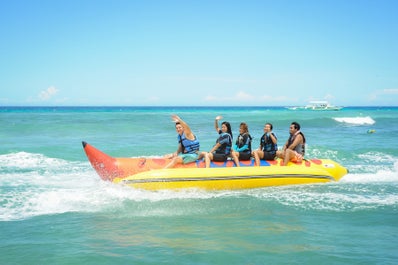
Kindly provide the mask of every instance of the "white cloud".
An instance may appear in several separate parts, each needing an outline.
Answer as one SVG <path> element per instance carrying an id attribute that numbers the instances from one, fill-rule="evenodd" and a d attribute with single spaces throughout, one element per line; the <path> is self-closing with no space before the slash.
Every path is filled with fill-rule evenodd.
<path id="1" fill-rule="evenodd" d="M 4 103 L 8 103 L 9 101 L 9 99 L 7 98 L 0 98 L 0 102 Z"/>
<path id="2" fill-rule="evenodd" d="M 56 87 L 52 86 L 50 86 L 45 90 L 41 91 L 38 96 L 41 101 L 47 101 L 49 100 L 59 92 L 59 91 Z"/>
<path id="3" fill-rule="evenodd" d="M 398 89 L 384 89 L 382 94 L 389 95 L 398 95 Z"/>
<path id="4" fill-rule="evenodd" d="M 398 95 L 398 89 L 394 88 L 390 89 L 385 89 L 377 90 L 372 93 L 368 96 L 368 99 L 371 101 L 375 101 L 381 98 L 385 98 L 384 96 Z"/>

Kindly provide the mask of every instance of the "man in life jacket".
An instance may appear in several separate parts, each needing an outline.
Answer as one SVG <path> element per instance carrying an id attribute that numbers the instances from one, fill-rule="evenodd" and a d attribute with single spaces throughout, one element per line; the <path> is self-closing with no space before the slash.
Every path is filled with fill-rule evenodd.
<path id="1" fill-rule="evenodd" d="M 172 115 L 172 119 L 175 123 L 176 130 L 178 134 L 177 139 L 178 137 L 178 146 L 177 151 L 171 154 L 164 155 L 166 156 L 164 157 L 172 160 L 167 164 L 165 168 L 171 168 L 178 164 L 185 164 L 195 162 L 199 157 L 199 152 L 200 144 L 197 138 L 192 132 L 190 128 L 186 122 L 182 120 L 178 115 Z"/>
<path id="2" fill-rule="evenodd" d="M 260 139 L 260 144 L 258 149 L 253 151 L 252 154 L 255 160 L 255 164 L 256 166 L 260 166 L 260 159 L 263 160 L 274 160 L 276 157 L 276 153 L 278 149 L 277 142 L 277 137 L 273 131 L 273 125 L 270 123 L 266 123 L 264 126 L 264 133 Z"/>
<path id="3" fill-rule="evenodd" d="M 289 129 L 290 136 L 283 148 L 282 150 L 277 151 L 277 157 L 282 158 L 284 162 L 284 166 L 286 166 L 287 165 L 289 161 L 296 162 L 300 163 L 302 160 L 304 156 L 305 152 L 305 146 L 306 140 L 304 135 L 300 130 L 300 125 L 296 122 L 292 122 Z"/>

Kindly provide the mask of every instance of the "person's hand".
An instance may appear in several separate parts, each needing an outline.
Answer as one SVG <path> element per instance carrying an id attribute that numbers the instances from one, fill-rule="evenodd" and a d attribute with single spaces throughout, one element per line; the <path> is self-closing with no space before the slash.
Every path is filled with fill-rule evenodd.
<path id="1" fill-rule="evenodd" d="M 173 122 L 178 122 L 180 119 L 180 117 L 176 115 L 172 115 L 171 117 Z"/>
<path id="2" fill-rule="evenodd" d="M 169 159 L 173 158 L 175 155 L 175 153 L 172 153 L 164 155 L 164 158 Z"/>
<path id="3" fill-rule="evenodd" d="M 223 117 L 220 115 L 215 118 L 217 120 L 221 120 Z"/>

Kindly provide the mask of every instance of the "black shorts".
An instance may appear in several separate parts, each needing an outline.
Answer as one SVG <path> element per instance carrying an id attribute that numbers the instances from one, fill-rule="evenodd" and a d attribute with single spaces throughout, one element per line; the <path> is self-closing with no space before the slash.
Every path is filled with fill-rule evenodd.
<path id="1" fill-rule="evenodd" d="M 274 160 L 276 156 L 276 153 L 264 152 L 264 158 L 263 156 L 262 160 Z"/>
<path id="2" fill-rule="evenodd" d="M 213 153 L 213 161 L 220 162 L 222 162 L 226 161 L 229 155 L 217 153 Z"/>
<path id="3" fill-rule="evenodd" d="M 245 161 L 246 160 L 251 160 L 251 153 L 239 152 L 239 160 Z"/>

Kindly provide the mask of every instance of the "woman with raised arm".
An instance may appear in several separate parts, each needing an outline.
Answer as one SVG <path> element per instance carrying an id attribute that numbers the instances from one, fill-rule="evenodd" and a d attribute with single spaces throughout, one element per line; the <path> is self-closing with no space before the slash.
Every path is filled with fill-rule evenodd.
<path id="1" fill-rule="evenodd" d="M 218 124 L 219 120 L 223 118 L 222 116 L 217 116 L 215 119 L 215 128 L 219 135 L 217 139 L 216 143 L 211 150 L 207 153 L 205 153 L 205 158 L 206 168 L 210 167 L 210 161 L 217 161 L 222 162 L 227 161 L 228 157 L 232 157 L 234 159 L 236 166 L 240 167 L 239 166 L 239 162 L 237 157 L 233 155 L 232 148 L 232 143 L 233 137 L 230 123 L 225 121 L 221 123 L 221 129 Z"/>

